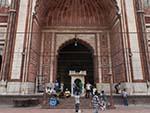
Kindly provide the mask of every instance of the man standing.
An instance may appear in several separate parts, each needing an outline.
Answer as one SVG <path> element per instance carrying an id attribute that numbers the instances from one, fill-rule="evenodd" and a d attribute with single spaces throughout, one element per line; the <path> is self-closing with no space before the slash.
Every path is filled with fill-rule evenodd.
<path id="1" fill-rule="evenodd" d="M 126 106 L 128 106 L 128 97 L 127 99 L 128 95 L 128 92 L 127 94 L 126 90 L 125 88 L 122 92 L 123 104 Z"/>
<path id="2" fill-rule="evenodd" d="M 90 96 L 91 85 L 92 84 L 88 83 L 86 85 L 86 98 L 89 98 Z"/>
<path id="3" fill-rule="evenodd" d="M 149 94 L 150 90 L 149 92 L 150 86 L 150 81 L 148 80 L 146 81 L 147 91 L 147 95 L 149 95 Z"/>
<path id="4" fill-rule="evenodd" d="M 107 105 L 107 101 L 108 101 L 107 97 L 103 89 L 100 94 L 102 106 L 103 111 L 104 110 L 106 110 Z"/>
<path id="5" fill-rule="evenodd" d="M 76 85 L 78 84 L 74 82 L 73 87 L 73 91 L 74 89 L 73 93 L 75 98 L 75 111 L 76 113 L 80 113 L 81 112 L 80 109 L 80 93 L 81 95 L 79 85 Z"/>
<path id="6" fill-rule="evenodd" d="M 75 111 L 76 113 L 80 113 L 81 112 L 80 109 L 80 96 L 78 91 L 75 96 Z"/>
<path id="7" fill-rule="evenodd" d="M 119 94 L 120 88 L 121 83 L 120 82 L 115 85 L 116 94 Z"/>

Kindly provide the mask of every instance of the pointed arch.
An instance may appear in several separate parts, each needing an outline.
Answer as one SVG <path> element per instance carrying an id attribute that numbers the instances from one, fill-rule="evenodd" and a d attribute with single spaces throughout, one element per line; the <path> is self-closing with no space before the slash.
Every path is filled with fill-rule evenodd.
<path id="1" fill-rule="evenodd" d="M 94 54 L 94 50 L 92 46 L 87 42 L 81 39 L 77 38 L 75 38 L 65 41 L 61 46 L 60 45 L 57 51 L 57 55 L 59 53 L 61 49 L 62 49 L 66 46 L 72 43 L 75 43 L 76 42 L 81 44 L 88 48 L 91 52 L 93 54 Z"/>
<path id="2" fill-rule="evenodd" d="M 69 75 L 68 74 L 70 70 L 79 71 L 83 70 L 87 72 L 87 74 L 85 78 L 85 81 L 88 81 L 93 84 L 95 83 L 95 72 L 94 68 L 95 68 L 93 56 L 94 56 L 94 50 L 92 46 L 85 41 L 77 38 L 73 38 L 65 42 L 58 48 L 57 53 L 58 54 L 57 57 L 57 79 L 61 79 L 62 82 L 65 82 L 66 85 L 64 86 L 71 86 L 68 84 L 72 83 L 70 81 Z"/>

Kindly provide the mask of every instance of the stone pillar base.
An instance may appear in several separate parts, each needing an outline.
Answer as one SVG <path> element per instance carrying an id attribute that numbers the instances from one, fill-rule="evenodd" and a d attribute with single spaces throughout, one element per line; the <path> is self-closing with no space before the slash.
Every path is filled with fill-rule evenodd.
<path id="1" fill-rule="evenodd" d="M 122 90 L 124 87 L 130 95 L 138 95 L 138 94 L 142 95 L 146 95 L 148 90 L 147 89 L 146 83 L 123 83 L 121 84 L 122 88 L 121 86 Z"/>
<path id="2" fill-rule="evenodd" d="M 28 82 L 22 82 L 24 83 L 18 82 L 8 82 L 7 87 L 7 93 L 10 94 L 33 94 L 34 92 L 35 87 L 34 89 L 34 83 Z"/>
<path id="3" fill-rule="evenodd" d="M 54 88 L 54 83 L 47 83 L 46 82 L 45 87 L 49 87 Z"/>
<path id="4" fill-rule="evenodd" d="M 1 82 L 0 80 L 0 94 L 5 94 L 6 92 L 6 88 L 7 82 L 2 80 Z"/>
<path id="5" fill-rule="evenodd" d="M 96 86 L 99 93 L 103 90 L 106 92 L 104 93 L 109 93 L 110 91 L 110 84 L 108 83 L 97 83 Z"/>
<path id="6" fill-rule="evenodd" d="M 146 84 L 147 83 L 121 83 L 120 89 L 122 89 L 120 90 L 126 89 L 129 95 L 138 95 L 138 94 L 142 95 L 146 95 L 150 94 L 150 87 L 148 90 Z M 110 93 L 110 84 L 108 83 L 97 83 L 96 85 L 99 92 L 103 90 L 107 93 Z M 115 84 L 112 85 L 113 93 L 115 93 L 115 87 L 114 89 Z"/>
<path id="7" fill-rule="evenodd" d="M 134 93 L 133 90 L 133 83 L 121 83 L 121 90 L 126 89 L 126 90 L 130 96 L 131 95 Z"/>
<path id="8" fill-rule="evenodd" d="M 133 93 L 136 94 L 147 94 L 147 88 L 146 83 L 133 83 Z"/>
<path id="9" fill-rule="evenodd" d="M 19 94 L 20 92 L 20 90 L 21 82 L 8 82 L 7 85 L 7 93 L 12 93 Z"/>
<path id="10" fill-rule="evenodd" d="M 35 84 L 30 82 L 23 82 L 21 85 L 21 94 L 31 94 L 35 93 Z"/>

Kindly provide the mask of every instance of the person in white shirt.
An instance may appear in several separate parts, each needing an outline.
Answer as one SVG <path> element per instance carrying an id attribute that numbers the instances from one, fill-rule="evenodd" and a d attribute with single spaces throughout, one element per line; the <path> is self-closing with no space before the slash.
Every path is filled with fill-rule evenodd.
<path id="1" fill-rule="evenodd" d="M 50 93 L 52 95 L 56 95 L 56 91 L 55 88 L 51 88 Z"/>
<path id="2" fill-rule="evenodd" d="M 95 95 L 96 90 L 97 91 L 96 87 L 93 87 L 92 95 Z"/>
<path id="3" fill-rule="evenodd" d="M 89 98 L 90 97 L 91 85 L 92 84 L 88 83 L 86 85 L 86 96 L 85 94 L 86 98 Z"/>
<path id="4" fill-rule="evenodd" d="M 66 98 L 70 97 L 71 95 L 70 91 L 68 89 L 67 87 L 64 93 Z"/>

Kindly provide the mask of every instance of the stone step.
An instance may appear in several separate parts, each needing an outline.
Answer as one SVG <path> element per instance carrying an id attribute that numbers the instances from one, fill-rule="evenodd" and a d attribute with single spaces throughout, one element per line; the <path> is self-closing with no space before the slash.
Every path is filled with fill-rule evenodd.
<path id="1" fill-rule="evenodd" d="M 29 98 L 35 98 L 39 99 L 39 101 L 38 106 L 39 104 L 43 106 L 43 95 L 41 94 L 33 94 L 35 95 L 29 94 L 31 95 L 0 95 L 0 105 L 14 105 L 13 100 L 22 98 L 22 99 Z M 129 95 L 128 98 L 129 104 L 133 104 L 137 105 L 139 104 L 146 105 L 150 104 L 150 95 Z M 72 97 L 70 98 L 60 99 L 60 104 L 56 107 L 60 108 L 58 107 L 63 108 L 74 108 L 74 98 Z M 119 94 L 117 95 L 113 95 L 114 104 L 117 105 L 121 105 L 123 104 L 122 100 L 122 96 Z M 88 108 L 88 106 L 91 106 L 91 100 L 89 99 L 85 99 L 83 96 L 81 99 L 81 107 L 84 106 L 82 107 Z M 110 103 L 110 97 L 108 94 L 107 98 L 108 96 L 108 100 Z M 46 106 L 43 107 L 45 108 L 49 108 L 49 106 L 44 107 Z M 64 105 L 65 104 L 67 105 Z"/>
<path id="2" fill-rule="evenodd" d="M 53 109 L 74 109 L 75 105 L 75 99 L 72 97 L 68 98 L 62 99 L 59 100 L 60 103 L 55 107 L 48 106 L 48 108 Z M 84 98 L 80 98 L 80 108 L 83 109 L 88 109 L 92 108 L 91 101 L 91 99 Z"/>

